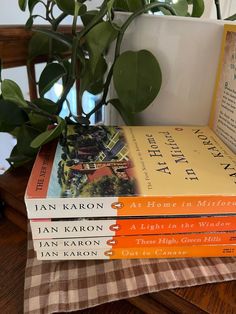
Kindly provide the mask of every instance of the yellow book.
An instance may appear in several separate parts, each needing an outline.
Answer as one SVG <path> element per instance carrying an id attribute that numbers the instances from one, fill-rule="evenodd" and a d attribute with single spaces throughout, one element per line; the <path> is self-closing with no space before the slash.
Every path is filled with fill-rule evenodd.
<path id="1" fill-rule="evenodd" d="M 210 119 L 210 126 L 214 131 L 231 149 L 236 154 L 236 25 L 225 25 L 221 50 L 220 60 L 218 68 L 217 76 L 214 93 L 212 109 Z"/>

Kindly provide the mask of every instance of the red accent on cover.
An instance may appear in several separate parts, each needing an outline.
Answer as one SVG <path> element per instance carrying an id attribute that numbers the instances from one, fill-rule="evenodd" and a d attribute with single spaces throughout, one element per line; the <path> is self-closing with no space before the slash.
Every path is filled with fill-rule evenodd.
<path id="1" fill-rule="evenodd" d="M 112 231 L 119 231 L 121 228 L 122 227 L 118 224 L 114 224 L 112 225 L 108 228 Z"/>
<path id="2" fill-rule="evenodd" d="M 57 145 L 57 141 L 52 141 L 52 142 L 45 144 L 40 150 L 36 158 L 28 183 L 26 191 L 26 196 L 29 198 L 44 198 L 47 196 L 48 186 L 50 178 Z"/>
<path id="3" fill-rule="evenodd" d="M 117 240 L 113 239 L 109 239 L 108 241 L 107 239 L 107 245 L 111 245 L 112 246 L 116 244 L 117 244 Z"/>

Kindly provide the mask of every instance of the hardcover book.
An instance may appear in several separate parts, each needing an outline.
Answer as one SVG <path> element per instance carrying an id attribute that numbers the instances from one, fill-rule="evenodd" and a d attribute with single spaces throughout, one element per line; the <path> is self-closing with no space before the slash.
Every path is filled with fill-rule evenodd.
<path id="1" fill-rule="evenodd" d="M 104 237 L 98 236 L 99 237 L 79 238 L 58 238 L 48 239 L 34 240 L 34 250 L 43 250 L 47 251 L 56 250 L 66 250 L 71 249 L 75 250 L 86 249 L 97 249 L 104 248 L 102 249 L 118 248 L 141 247 L 148 247 L 179 246 L 205 245 L 212 244 L 236 244 L 236 232 L 208 232 L 204 233 L 195 233 L 173 234 L 160 235 L 158 234 L 145 235 L 125 236 Z"/>
<path id="2" fill-rule="evenodd" d="M 64 250 L 55 250 L 51 251 L 37 250 L 37 259 L 42 260 L 71 260 L 76 259 L 85 260 L 94 259 L 92 260 L 101 259 L 129 259 L 152 258 L 175 258 L 198 257 L 224 257 L 235 256 L 236 252 L 236 245 L 208 245 L 196 246 L 175 246 L 153 247 L 118 248 L 110 249 L 95 249 L 74 250 L 70 249 Z"/>
<path id="3" fill-rule="evenodd" d="M 192 218 L 184 217 L 172 218 L 174 217 L 137 219 L 124 217 L 119 219 L 110 218 L 104 219 L 77 219 L 32 219 L 30 222 L 33 239 L 57 238 L 90 237 L 132 235 L 163 234 L 190 233 L 197 232 L 236 231 L 236 216 L 215 216 L 213 217 L 196 217 Z"/>

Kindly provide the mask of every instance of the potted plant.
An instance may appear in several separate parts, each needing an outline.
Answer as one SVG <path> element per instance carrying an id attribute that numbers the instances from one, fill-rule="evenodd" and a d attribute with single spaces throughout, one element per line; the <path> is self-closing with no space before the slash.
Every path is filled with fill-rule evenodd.
<path id="1" fill-rule="evenodd" d="M 24 11 L 27 7 L 30 15 L 25 27 L 35 31 L 29 46 L 29 62 L 39 55 L 48 54 L 49 58 L 47 63 L 40 76 L 38 83 L 39 97 L 32 101 L 25 100 L 19 87 L 14 81 L 1 78 L 0 115 L 0 131 L 12 133 L 18 141 L 8 160 L 12 166 L 20 166 L 34 157 L 40 146 L 52 140 L 62 134 L 66 135 L 66 124 L 71 123 L 77 123 L 81 125 L 89 125 L 91 116 L 103 106 L 110 104 L 118 110 L 126 123 L 130 124 L 134 123 L 135 114 L 140 112 L 149 106 L 160 90 L 162 79 L 161 69 L 155 57 L 148 50 L 120 52 L 122 40 L 125 32 L 132 21 L 138 16 L 147 12 L 161 11 L 165 14 L 180 15 L 189 15 L 189 5 L 193 6 L 190 14 L 195 17 L 200 16 L 204 10 L 204 0 L 181 0 L 177 3 L 168 0 L 164 2 L 139 0 L 124 1 L 120 0 L 104 0 L 98 10 L 88 11 L 86 5 L 88 1 L 80 0 L 19 0 L 19 7 Z M 85 90 L 95 94 L 101 93 L 101 99 L 90 112 L 85 113 L 83 108 L 82 97 Z M 78 100 L 77 113 L 73 115 L 66 97 L 77 79 L 80 87 Z M 45 95 L 58 80 L 62 81 L 63 91 L 57 101 L 48 100 Z M 71 36 L 60 33 L 59 27 L 67 16 L 72 17 Z M 114 18 L 117 10 L 130 11 L 128 18 L 120 25 Z M 111 44 L 116 48 L 109 68 L 106 59 L 106 54 Z M 43 18 L 48 23 L 49 29 L 33 26 L 37 18 Z M 64 101 L 68 103 L 69 115 L 64 119 L 59 116 Z M 109 99 L 108 95 L 109 87 L 113 80 L 118 97 Z M 39 5 L 44 7 L 45 15 L 40 17 L 36 12 Z M 83 28 L 78 28 L 78 19 L 82 19 Z M 54 125 L 53 128 L 48 129 L 48 125 Z M 70 53 L 65 57 L 65 52 Z M 218 8 L 219 4 L 215 1 Z"/>

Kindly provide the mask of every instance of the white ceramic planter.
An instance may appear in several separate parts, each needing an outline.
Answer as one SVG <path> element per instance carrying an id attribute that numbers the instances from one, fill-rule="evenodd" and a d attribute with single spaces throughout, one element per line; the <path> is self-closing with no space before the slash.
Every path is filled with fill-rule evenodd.
<path id="1" fill-rule="evenodd" d="M 130 25 L 123 41 L 122 50 L 131 50 L 148 49 L 156 56 L 161 66 L 163 77 L 163 83 L 159 94 L 151 105 L 140 115 L 142 123 L 146 125 L 165 124 L 188 124 L 203 125 L 208 123 L 219 57 L 224 21 L 209 20 L 194 18 L 166 16 L 143 15 L 139 17 Z M 114 109 L 111 109 L 110 115 L 107 122 L 112 124 L 120 122 Z M 118 18 L 123 20 L 127 18 L 127 14 L 121 14 Z M 111 95 L 114 96 L 114 89 L 111 89 Z"/>

